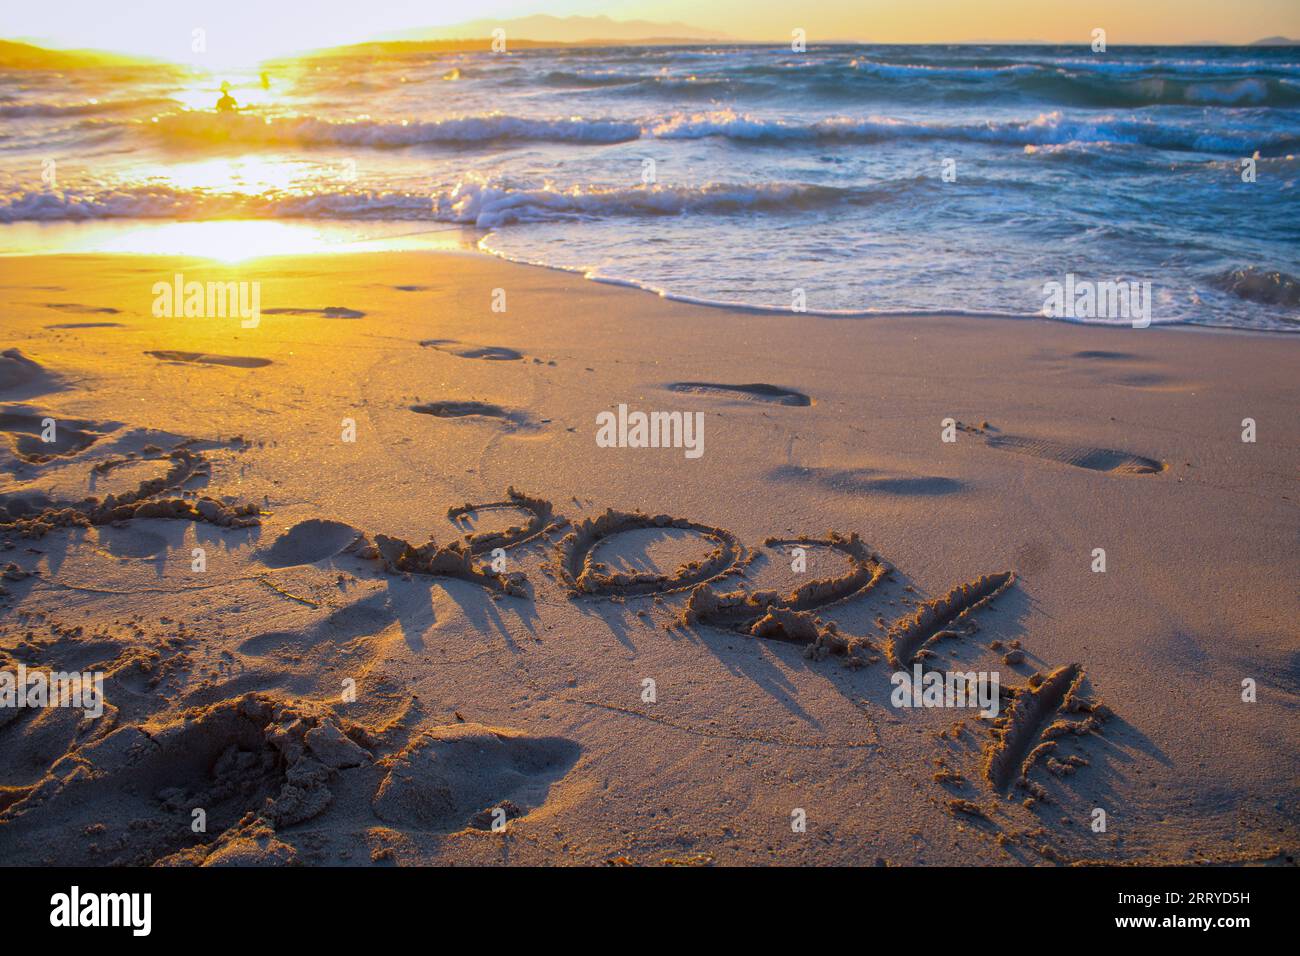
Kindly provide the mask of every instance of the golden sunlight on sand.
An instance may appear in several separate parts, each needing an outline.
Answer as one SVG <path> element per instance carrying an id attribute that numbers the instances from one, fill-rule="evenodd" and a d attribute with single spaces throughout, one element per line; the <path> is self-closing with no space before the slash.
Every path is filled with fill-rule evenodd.
<path id="1" fill-rule="evenodd" d="M 185 256 L 229 263 L 243 262 L 263 257 L 320 253 L 372 252 L 422 249 L 442 251 L 464 250 L 473 247 L 475 237 L 470 231 L 446 226 L 432 228 L 420 223 L 366 223 L 353 225 L 302 221 L 219 220 L 215 221 L 146 223 L 125 230 L 120 223 L 53 224 L 12 224 L 6 234 L 8 241 L 0 242 L 0 257 L 34 253 L 59 254 L 112 253 Z"/>

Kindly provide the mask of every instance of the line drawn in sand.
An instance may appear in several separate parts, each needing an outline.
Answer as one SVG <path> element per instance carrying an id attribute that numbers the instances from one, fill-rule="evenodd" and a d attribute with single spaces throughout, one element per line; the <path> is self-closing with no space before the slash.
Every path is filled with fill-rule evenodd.
<path id="1" fill-rule="evenodd" d="M 143 480 L 135 489 L 103 498 L 89 497 L 79 502 L 59 502 L 30 513 L 15 502 L 0 503 L 0 529 L 12 529 L 24 537 L 38 538 L 60 527 L 86 527 L 111 524 L 138 518 L 166 518 L 205 522 L 226 527 L 239 528 L 259 525 L 259 508 L 254 504 L 230 504 L 211 497 L 179 498 L 161 498 L 162 493 L 179 490 L 192 479 L 210 475 L 210 466 L 201 452 L 192 448 L 197 442 L 192 439 L 180 443 L 168 453 L 156 448 L 154 454 L 142 457 L 105 459 L 92 467 L 99 475 L 126 464 L 150 460 L 169 461 L 166 474 Z"/>
<path id="2" fill-rule="evenodd" d="M 479 565 L 474 559 L 486 553 L 513 548 L 557 530 L 564 522 L 554 520 L 553 506 L 548 500 L 534 497 L 510 487 L 502 500 L 480 504 L 466 504 L 448 509 L 447 517 L 463 531 L 463 538 L 440 546 L 434 538 L 419 546 L 399 537 L 363 531 L 345 523 L 324 519 L 306 519 L 285 530 L 270 546 L 258 552 L 258 557 L 268 568 L 281 569 L 313 564 L 344 553 L 379 563 L 386 573 L 411 574 L 456 578 L 481 586 L 497 595 L 527 597 L 527 577 L 521 572 L 497 572 L 488 564 Z M 464 530 L 470 516 L 480 512 L 513 508 L 529 514 L 525 523 L 500 530 L 476 532 Z M 285 594 L 295 600 L 304 600 L 295 594 Z"/>
<path id="3" fill-rule="evenodd" d="M 984 750 L 983 767 L 985 777 L 997 792 L 1004 792 L 1013 784 L 1022 787 L 1039 799 L 1047 797 L 1045 791 L 1027 776 L 1039 760 L 1045 760 L 1048 770 L 1061 777 L 1088 763 L 1083 757 L 1071 756 L 1059 761 L 1052 754 L 1060 737 L 1098 732 L 1110 712 L 1106 705 L 1083 692 L 1084 670 L 1080 664 L 1072 663 L 1056 669 L 1046 676 L 1034 675 L 1025 687 L 1008 689 L 1012 700 L 1004 715 L 993 722 L 991 729 L 994 739 Z"/>
<path id="4" fill-rule="evenodd" d="M 718 592 L 718 581 L 743 573 L 755 557 L 729 530 L 669 516 L 609 510 L 579 523 L 553 548 L 553 568 L 572 596 L 614 599 L 691 591 L 679 620 L 753 636 L 802 644 L 806 656 L 816 659 L 840 653 L 855 667 L 874 646 L 868 638 L 845 634 L 816 616 L 818 610 L 868 594 L 887 576 L 891 568 L 854 534 L 765 539 L 765 548 L 819 547 L 844 555 L 850 565 L 843 573 L 807 582 L 791 589 Z M 464 537 L 441 547 L 433 541 L 417 547 L 399 538 L 367 534 L 342 523 L 313 519 L 294 526 L 262 552 L 269 567 L 293 567 L 345 553 L 380 562 L 385 572 L 457 577 L 500 595 L 527 597 L 523 573 L 492 574 L 474 559 L 497 548 L 512 548 L 546 537 L 565 525 L 549 501 L 510 488 L 501 500 L 450 508 L 446 515 Z M 1083 667 L 1073 663 L 1045 675 L 1033 675 L 1024 687 L 1003 689 L 1010 702 L 1004 716 L 992 724 L 993 741 L 983 750 L 981 768 L 990 788 L 1002 795 L 1015 784 L 1044 800 L 1045 791 L 1029 779 L 1030 769 L 1042 762 L 1052 774 L 1065 775 L 1088 763 L 1083 757 L 1054 754 L 1059 737 L 1097 732 L 1109 711 L 1081 691 Z M 891 667 L 903 667 L 926 656 L 928 646 L 1007 591 L 1016 579 L 1013 571 L 1002 571 L 962 583 L 889 627 L 885 648 Z M 672 573 L 610 570 L 592 555 L 599 544 L 625 531 L 660 528 L 691 533 L 710 542 L 714 548 L 700 560 L 688 562 Z M 93 509 L 77 511 L 69 524 L 158 516 L 213 520 L 191 501 L 146 501 L 208 469 L 201 456 L 183 444 L 169 453 L 158 450 L 157 457 L 173 462 L 167 475 Z M 527 518 L 502 530 L 472 531 L 471 520 L 483 512 L 515 509 Z M 573 698 L 571 702 L 612 710 L 698 734 L 700 729 L 606 702 Z M 252 654 L 274 652 L 299 636 L 274 633 L 251 639 L 241 650 Z M 825 742 L 827 746 L 882 746 L 878 741 Z M 286 806 L 281 823 L 298 819 L 298 810 Z M 117 467 L 125 461 L 107 460 L 95 466 L 102 471 Z M 792 746 L 821 745 L 774 738 L 769 742 Z M 253 513 L 232 512 L 232 518 L 256 520 Z M 445 825 L 460 826 L 463 807 Z M 38 517 L 52 528 L 51 514 Z M 321 636 L 312 630 L 304 640 Z"/>
<path id="5" fill-rule="evenodd" d="M 574 595 L 593 595 L 614 596 L 673 593 L 734 573 L 749 556 L 736 537 L 726 530 L 664 515 L 653 516 L 639 512 L 621 512 L 609 508 L 604 514 L 581 521 L 560 543 L 555 550 L 553 566 L 560 580 Z M 703 560 L 683 564 L 673 575 L 651 572 L 615 572 L 596 561 L 592 553 L 601 541 L 625 530 L 669 528 L 693 532 L 716 546 Z"/>
<path id="6" fill-rule="evenodd" d="M 987 605 L 1007 590 L 1015 581 L 1015 572 L 1007 571 L 982 576 L 959 585 L 942 597 L 923 604 L 910 616 L 895 622 L 889 629 L 886 647 L 889 663 L 896 669 L 906 669 L 919 657 L 927 654 L 926 645 L 941 638 L 955 634 L 951 628 L 965 623 L 971 613 Z"/>
<path id="7" fill-rule="evenodd" d="M 347 550 L 367 560 L 379 560 L 386 571 L 452 577 L 476 584 L 496 593 L 517 597 L 527 597 L 527 577 L 521 572 L 498 572 L 490 565 L 478 566 L 473 559 L 482 554 L 523 544 L 552 531 L 561 525 L 553 520 L 552 502 L 520 492 L 511 486 L 503 500 L 479 505 L 468 503 L 448 510 L 448 520 L 464 523 L 469 516 L 480 511 L 513 508 L 527 512 L 530 518 L 523 524 L 499 531 L 465 532 L 463 539 L 440 546 L 433 539 L 418 548 L 403 539 L 381 534 L 369 535 L 363 532 Z"/>
<path id="8" fill-rule="evenodd" d="M 764 544 L 769 548 L 791 546 L 827 548 L 841 553 L 849 559 L 850 567 L 844 575 L 810 581 L 784 594 L 776 590 L 738 591 L 720 594 L 707 584 L 702 584 L 693 590 L 680 618 L 681 623 L 688 626 L 699 623 L 752 636 L 789 641 L 806 645 L 805 656 L 820 659 L 830 653 L 843 654 L 854 667 L 863 663 L 860 653 L 874 651 L 874 646 L 868 639 L 842 635 L 834 622 L 824 623 L 812 612 L 864 594 L 876 586 L 889 571 L 888 566 L 853 533 L 847 536 L 832 531 L 826 539 L 814 539 L 806 536 L 792 539 L 768 538 Z"/>
<path id="9" fill-rule="evenodd" d="M 530 515 L 525 523 L 499 531 L 465 532 L 465 540 L 473 554 L 482 554 L 499 548 L 504 549 L 523 544 L 562 526 L 567 519 L 555 520 L 552 503 L 547 500 L 527 495 L 510 486 L 503 500 L 478 504 L 467 503 L 448 509 L 447 518 L 462 528 L 467 527 L 470 517 L 482 512 L 511 509 L 522 511 Z"/>

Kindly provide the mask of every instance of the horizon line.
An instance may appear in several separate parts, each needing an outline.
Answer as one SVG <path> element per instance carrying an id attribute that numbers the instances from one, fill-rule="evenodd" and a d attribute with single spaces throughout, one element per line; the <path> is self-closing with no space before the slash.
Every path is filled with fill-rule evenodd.
<path id="1" fill-rule="evenodd" d="M 789 39 L 741 39 L 724 36 L 705 38 L 664 35 L 622 39 L 595 37 L 565 40 L 540 40 L 522 36 L 509 38 L 509 43 L 551 48 L 594 45 L 632 47 L 644 45 L 667 46 L 788 46 Z M 824 40 L 808 41 L 807 48 L 854 45 L 905 47 L 1001 46 L 1088 47 L 1087 41 L 1070 42 L 1039 39 L 974 39 L 935 41 L 890 41 L 848 37 L 838 37 Z M 430 37 L 403 39 L 391 37 L 370 38 L 327 46 L 302 48 L 293 52 L 265 58 L 264 62 L 305 54 L 316 54 L 362 46 L 377 46 L 451 44 L 461 46 L 480 43 L 490 47 L 493 37 Z M 1108 49 L 1154 47 L 1203 47 L 1248 48 L 1258 46 L 1277 48 L 1300 47 L 1300 38 L 1273 35 L 1246 42 L 1207 40 L 1176 42 L 1109 43 Z M 0 37 L 0 42 L 25 45 L 56 53 L 101 55 L 155 62 L 173 62 L 146 54 L 100 47 L 52 45 L 47 39 L 22 36 Z M 1274 39 L 1285 42 L 1263 43 Z"/>

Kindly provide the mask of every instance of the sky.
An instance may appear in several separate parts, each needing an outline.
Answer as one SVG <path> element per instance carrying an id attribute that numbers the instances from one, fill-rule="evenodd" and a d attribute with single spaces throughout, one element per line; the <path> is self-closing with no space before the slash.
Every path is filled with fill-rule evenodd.
<path id="1" fill-rule="evenodd" d="M 787 41 L 793 28 L 805 29 L 809 42 L 855 39 L 898 43 L 1041 40 L 1050 42 L 1089 43 L 1093 28 L 1105 28 L 1109 44 L 1181 43 L 1215 40 L 1239 44 L 1272 35 L 1300 36 L 1300 0 L 908 0 L 529 0 L 476 0 L 472 5 L 446 0 L 308 0 L 224 0 L 202 3 L 191 0 L 141 0 L 120 4 L 96 0 L 62 0 L 41 3 L 12 0 L 0 12 L 0 36 L 61 48 L 91 48 L 146 55 L 183 63 L 253 63 L 265 57 L 361 41 L 407 29 L 452 24 L 469 19 L 523 16 L 542 12 L 559 16 L 605 14 L 618 19 L 678 21 L 740 39 Z M 192 38 L 194 29 L 205 30 L 206 51 L 194 52 Z"/>

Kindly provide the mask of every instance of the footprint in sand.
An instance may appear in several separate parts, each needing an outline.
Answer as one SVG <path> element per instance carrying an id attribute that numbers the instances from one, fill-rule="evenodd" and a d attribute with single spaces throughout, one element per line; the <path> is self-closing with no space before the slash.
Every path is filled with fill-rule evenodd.
<path id="1" fill-rule="evenodd" d="M 371 802 L 375 815 L 388 824 L 428 831 L 447 832 L 468 828 L 489 829 L 494 821 L 521 816 L 546 801 L 551 784 L 563 777 L 577 761 L 582 749 L 574 741 L 559 737 L 533 737 L 516 730 L 467 723 L 436 727 L 424 733 L 386 762 L 390 770 L 380 783 Z"/>
<path id="2" fill-rule="evenodd" d="M 47 308 L 59 311 L 80 314 L 106 314 L 113 315 L 120 314 L 120 310 L 115 308 L 90 306 L 78 303 L 41 303 Z"/>
<path id="3" fill-rule="evenodd" d="M 343 307 L 332 307 L 314 308 L 288 307 L 262 309 L 261 314 L 266 315 L 316 316 L 337 319 L 359 319 L 365 317 L 366 312 Z"/>
<path id="4" fill-rule="evenodd" d="M 1072 354 L 1073 358 L 1088 360 L 1115 361 L 1138 361 L 1140 357 L 1131 353 L 1101 350 L 1082 350 Z"/>
<path id="5" fill-rule="evenodd" d="M 464 418 L 479 419 L 485 418 L 498 420 L 519 427 L 531 427 L 531 421 L 525 413 L 506 409 L 493 404 L 474 401 L 438 401 L 409 406 L 411 411 L 443 419 L 460 419 Z"/>
<path id="6" fill-rule="evenodd" d="M 446 339 L 421 341 L 421 346 L 435 349 L 458 357 L 494 361 L 513 361 L 523 359 L 523 354 L 513 349 L 496 346 L 477 346 Z"/>
<path id="7" fill-rule="evenodd" d="M 904 496 L 937 496 L 960 492 L 965 486 L 961 481 L 943 476 L 914 474 L 864 467 L 839 468 L 786 465 L 769 471 L 767 477 L 775 481 L 788 482 L 809 482 L 830 490 L 851 494 L 882 494 Z"/>
<path id="8" fill-rule="evenodd" d="M 391 606 L 387 595 L 381 592 L 333 611 L 319 622 L 298 630 L 274 631 L 258 634 L 243 641 L 237 648 L 241 653 L 256 656 L 267 656 L 280 649 L 299 650 L 324 645 L 339 645 L 378 636 L 397 620 L 397 615 Z"/>
<path id="9" fill-rule="evenodd" d="M 71 457 L 84 450 L 102 437 L 104 433 L 93 430 L 88 422 L 67 420 L 20 405 L 8 407 L 0 411 L 0 432 L 7 435 L 16 454 L 24 461 L 34 464 L 44 463 L 56 457 Z M 44 441 L 43 436 L 49 433 L 47 423 L 53 420 L 53 441 Z"/>
<path id="10" fill-rule="evenodd" d="M 1084 445 L 1076 445 L 1022 436 L 1003 434 L 991 425 L 972 426 L 957 422 L 957 429 L 981 436 L 989 447 L 1089 470 L 1123 475 L 1158 474 L 1166 470 L 1166 465 L 1161 461 L 1129 452 Z"/>
<path id="11" fill-rule="evenodd" d="M 992 447 L 1094 471 L 1130 475 L 1162 473 L 1166 467 L 1162 462 L 1128 452 L 1087 446 L 1078 446 L 1037 439 L 1008 435 L 990 436 L 986 441 Z"/>
<path id="12" fill-rule="evenodd" d="M 203 353 L 165 350 L 151 350 L 144 353 L 165 362 L 216 365 L 251 369 L 271 365 L 272 361 L 268 359 L 243 356 L 226 356 Z"/>
<path id="13" fill-rule="evenodd" d="M 106 553 L 116 558 L 146 559 L 164 557 L 171 546 L 169 541 L 162 536 L 136 528 L 122 529 L 105 526 L 97 530 L 98 546 Z"/>
<path id="14" fill-rule="evenodd" d="M 764 383 L 736 384 L 737 385 L 703 382 L 675 382 L 663 386 L 669 390 L 684 393 L 708 395 L 725 398 L 737 398 L 745 400 L 804 407 L 812 405 L 813 401 L 810 397 L 798 391 Z"/>
<path id="15" fill-rule="evenodd" d="M 1159 392 L 1187 392 L 1197 387 L 1195 382 L 1178 379 L 1167 374 L 1157 358 L 1126 352 L 1102 350 L 1083 350 L 1051 359 L 1063 370 L 1101 386 L 1113 386 Z"/>

